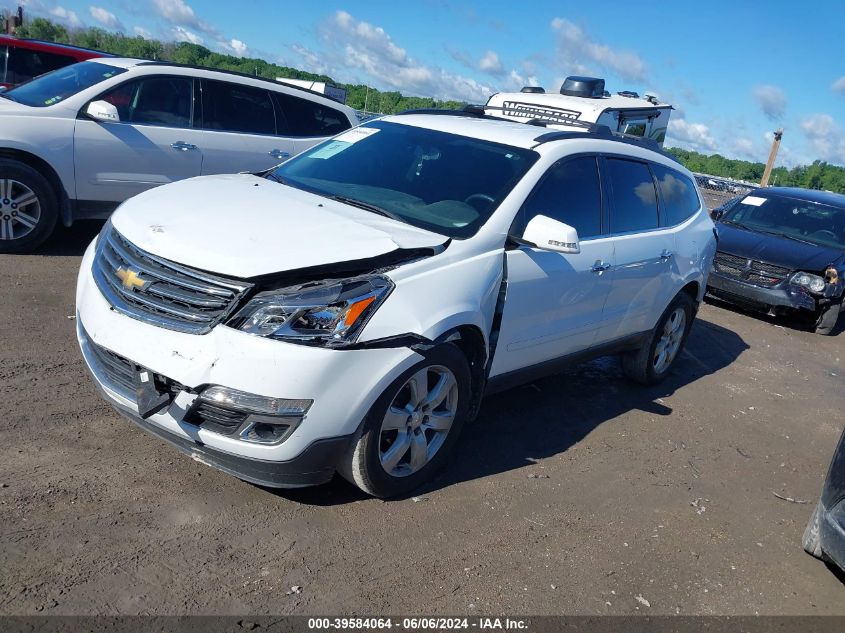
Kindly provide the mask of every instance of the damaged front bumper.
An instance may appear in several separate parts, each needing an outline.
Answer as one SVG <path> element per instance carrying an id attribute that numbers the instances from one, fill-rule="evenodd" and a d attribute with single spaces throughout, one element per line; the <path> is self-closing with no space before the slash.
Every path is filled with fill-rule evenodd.
<path id="1" fill-rule="evenodd" d="M 817 298 L 803 287 L 790 284 L 785 281 L 772 288 L 763 287 L 728 277 L 713 270 L 709 275 L 707 287 L 708 293 L 716 297 L 743 307 L 759 311 L 779 313 L 794 311 L 819 315 L 832 301 L 831 297 L 822 296 Z"/>
<path id="2" fill-rule="evenodd" d="M 99 291 L 90 272 L 93 247 L 83 259 L 77 293 L 77 338 L 87 365 L 102 396 L 123 415 L 147 431 L 171 443 L 196 460 L 251 482 L 272 487 L 295 487 L 323 483 L 332 477 L 348 443 L 376 399 L 399 375 L 422 358 L 408 347 L 342 350 L 306 346 L 252 336 L 221 325 L 202 335 L 183 333 L 158 327 L 114 311 Z M 249 441 L 244 434 L 248 425 L 238 424 L 228 434 L 223 428 L 230 420 L 196 417 L 201 392 L 217 385 L 266 399 L 312 402 L 287 431 L 272 443 Z M 170 394 L 165 406 L 142 417 L 131 381 L 136 366 L 150 371 L 160 392 Z"/>

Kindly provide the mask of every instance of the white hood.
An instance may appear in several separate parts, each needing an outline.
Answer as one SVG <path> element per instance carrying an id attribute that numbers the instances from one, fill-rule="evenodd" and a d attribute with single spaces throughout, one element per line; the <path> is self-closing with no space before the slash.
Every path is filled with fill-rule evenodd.
<path id="1" fill-rule="evenodd" d="M 385 217 L 248 174 L 192 178 L 150 190 L 128 200 L 111 216 L 114 227 L 133 244 L 158 256 L 199 269 L 242 278 L 374 257 L 400 249 L 433 247 L 445 243 L 448 238 Z"/>

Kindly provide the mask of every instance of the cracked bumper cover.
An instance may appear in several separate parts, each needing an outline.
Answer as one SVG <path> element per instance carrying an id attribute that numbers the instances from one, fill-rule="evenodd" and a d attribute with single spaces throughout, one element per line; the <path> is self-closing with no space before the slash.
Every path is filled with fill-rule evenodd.
<path id="1" fill-rule="evenodd" d="M 761 309 L 778 308 L 805 310 L 811 312 L 817 312 L 820 306 L 819 301 L 802 288 L 785 283 L 773 288 L 765 288 L 733 279 L 720 274 L 715 271 L 711 271 L 708 281 L 708 291 L 715 296 L 737 304 L 747 305 Z"/>

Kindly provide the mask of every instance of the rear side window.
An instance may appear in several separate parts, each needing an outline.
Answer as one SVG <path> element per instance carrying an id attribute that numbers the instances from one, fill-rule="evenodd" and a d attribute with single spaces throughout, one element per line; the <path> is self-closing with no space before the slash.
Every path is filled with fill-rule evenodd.
<path id="1" fill-rule="evenodd" d="M 76 59 L 66 56 L 20 48 L 10 47 L 7 64 L 6 82 L 14 84 L 22 83 L 40 75 L 75 63 Z"/>
<path id="2" fill-rule="evenodd" d="M 683 222 L 700 209 L 700 202 L 694 184 L 690 179 L 676 171 L 657 164 L 652 164 L 652 169 L 656 177 L 663 207 L 663 225 L 668 226 L 673 226 Z"/>
<path id="3" fill-rule="evenodd" d="M 596 157 L 584 156 L 558 163 L 551 168 L 526 202 L 523 213 L 523 230 L 528 221 L 537 215 L 544 215 L 565 223 L 575 228 L 580 239 L 601 235 L 602 196 Z"/>
<path id="4" fill-rule="evenodd" d="M 279 114 L 279 134 L 284 136 L 301 137 L 326 136 L 333 136 L 351 127 L 347 117 L 340 111 L 325 105 L 283 93 L 279 92 L 274 92 Z"/>
<path id="5" fill-rule="evenodd" d="M 653 229 L 658 227 L 658 217 L 657 196 L 651 172 L 646 164 L 627 160 L 607 158 L 609 180 L 611 184 L 613 202 L 610 215 L 611 233 L 621 233 Z"/>
<path id="6" fill-rule="evenodd" d="M 192 82 L 191 78 L 175 77 L 154 77 L 124 83 L 99 98 L 117 107 L 121 122 L 128 123 L 168 127 L 187 128 L 191 126 L 193 97 Z"/>
<path id="7" fill-rule="evenodd" d="M 0 83 L 11 83 L 6 80 L 7 60 L 7 56 L 8 50 L 6 46 L 0 46 Z"/>
<path id="8" fill-rule="evenodd" d="M 219 81 L 205 80 L 203 84 L 203 129 L 210 130 L 236 132 L 253 134 L 272 135 L 276 133 L 276 126 L 273 105 L 268 91 L 260 88 Z"/>

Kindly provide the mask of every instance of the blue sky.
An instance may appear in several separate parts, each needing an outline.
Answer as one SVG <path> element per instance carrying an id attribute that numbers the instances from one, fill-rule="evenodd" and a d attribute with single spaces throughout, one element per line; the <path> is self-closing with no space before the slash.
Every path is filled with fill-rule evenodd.
<path id="1" fill-rule="evenodd" d="M 408 94 L 481 101 L 490 93 L 532 83 L 556 90 L 568 74 L 592 74 L 606 78 L 608 90 L 652 91 L 675 106 L 667 144 L 765 162 L 773 129 L 786 129 L 778 163 L 790 166 L 819 158 L 845 166 L 845 4 L 842 0 L 784 1 L 639 2 L 452 0 L 359 0 L 355 2 L 242 0 L 233 3 L 204 0 L 21 0 L 31 14 L 44 15 L 71 26 L 96 25 L 148 37 L 194 41 L 220 51 L 263 58 L 308 70 L 327 73 L 338 81 L 363 83 Z M 16 0 L 0 0 L 0 6 L 11 8 Z"/>

